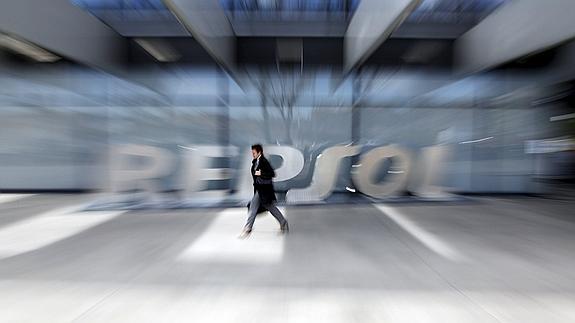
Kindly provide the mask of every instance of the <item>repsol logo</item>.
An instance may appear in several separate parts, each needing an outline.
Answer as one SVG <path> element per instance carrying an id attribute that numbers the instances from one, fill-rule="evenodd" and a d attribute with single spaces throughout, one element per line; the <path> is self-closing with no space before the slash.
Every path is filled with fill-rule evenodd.
<path id="1" fill-rule="evenodd" d="M 162 148 L 142 145 L 121 145 L 112 147 L 110 165 L 112 191 L 118 193 L 139 188 L 152 194 L 161 191 L 158 180 L 173 173 L 177 167 L 182 167 L 177 185 L 186 198 L 194 199 L 200 201 L 224 199 L 242 201 L 249 200 L 253 192 L 251 175 L 248 170 L 251 165 L 251 156 L 248 148 L 241 150 L 247 153 L 240 156 L 240 149 L 232 146 L 227 147 L 206 145 L 185 146 L 177 153 Z M 288 203 L 307 203 L 321 202 L 332 194 L 345 158 L 359 155 L 358 162 L 349 169 L 355 190 L 376 199 L 387 198 L 408 191 L 414 195 L 426 198 L 449 196 L 441 187 L 436 185 L 440 180 L 441 169 L 449 152 L 449 146 L 432 146 L 423 148 L 416 152 L 397 145 L 390 145 L 377 147 L 362 153 L 362 146 L 355 145 L 329 147 L 322 151 L 315 160 L 314 170 L 309 186 L 302 188 L 292 188 L 287 190 L 286 199 Z M 276 171 L 275 182 L 289 181 L 299 175 L 304 168 L 304 156 L 300 150 L 289 146 L 265 146 L 264 150 L 267 156 L 276 155 L 282 158 L 283 163 Z M 242 159 L 239 168 L 210 168 L 212 158 L 233 158 Z M 207 185 L 210 180 L 228 180 L 236 177 L 235 186 L 225 189 L 209 190 Z M 383 181 L 378 180 L 377 174 L 381 168 L 381 163 L 392 158 L 392 167 L 387 171 L 394 176 L 386 176 Z M 141 160 L 135 166 L 134 160 Z"/>

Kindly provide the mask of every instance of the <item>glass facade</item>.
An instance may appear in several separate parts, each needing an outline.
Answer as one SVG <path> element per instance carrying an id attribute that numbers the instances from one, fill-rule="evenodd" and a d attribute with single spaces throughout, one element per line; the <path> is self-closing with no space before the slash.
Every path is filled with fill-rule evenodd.
<path id="1" fill-rule="evenodd" d="M 520 82 L 510 83 L 492 76 L 487 83 L 479 77 L 457 87 L 449 75 L 382 71 L 366 72 L 343 79 L 329 69 L 319 69 L 314 72 L 283 74 L 261 71 L 245 71 L 239 85 L 218 70 L 181 67 L 170 71 L 134 73 L 128 82 L 77 67 L 54 70 L 55 78 L 36 88 L 30 80 L 3 77 L 1 90 L 0 129 L 0 190 L 30 189 L 35 190 L 65 189 L 70 190 L 108 189 L 111 177 L 110 152 L 113 147 L 125 145 L 156 147 L 170 153 L 175 161 L 160 179 L 162 191 L 178 190 L 187 164 L 183 157 L 188 150 L 204 146 L 235 147 L 234 152 L 221 158 L 212 156 L 211 167 L 231 168 L 230 178 L 211 180 L 210 188 L 217 187 L 234 191 L 244 167 L 243 156 L 254 142 L 267 146 L 292 147 L 300 151 L 305 163 L 297 175 L 276 184 L 280 192 L 309 186 L 313 178 L 318 157 L 331 146 L 360 145 L 362 155 L 377 147 L 397 145 L 411 154 L 414 165 L 421 161 L 422 151 L 427 147 L 440 146 L 449 148 L 449 154 L 441 160 L 442 176 L 439 184 L 457 192 L 533 192 L 538 189 L 531 179 L 536 170 L 534 155 L 525 153 L 525 142 L 541 138 L 546 124 L 529 96 L 511 95 L 501 101 L 502 94 L 525 85 Z M 351 163 L 359 163 L 358 157 L 342 163 L 334 192 L 344 192 L 353 184 L 350 178 Z M 82 80 L 82 86 L 75 82 L 58 82 L 58 77 L 65 79 L 70 75 Z M 291 161 L 271 156 L 272 164 L 278 167 Z M 155 90 L 148 86 L 147 80 L 154 80 Z M 54 87 L 53 91 L 46 91 L 45 86 Z M 18 96 L 19 102 L 9 99 Z"/>

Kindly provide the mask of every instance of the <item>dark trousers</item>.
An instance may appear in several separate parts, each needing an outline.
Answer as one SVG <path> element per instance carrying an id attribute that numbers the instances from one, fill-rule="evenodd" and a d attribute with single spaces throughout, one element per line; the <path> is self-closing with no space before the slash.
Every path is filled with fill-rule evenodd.
<path id="1" fill-rule="evenodd" d="M 247 222 L 245 226 L 245 230 L 252 230 L 258 210 L 261 204 L 260 196 L 258 192 L 256 192 L 253 197 L 250 203 L 250 207 Z M 273 204 L 267 204 L 261 205 L 272 214 L 280 224 L 281 227 L 283 227 L 287 224 L 286 220 L 279 209 Z"/>

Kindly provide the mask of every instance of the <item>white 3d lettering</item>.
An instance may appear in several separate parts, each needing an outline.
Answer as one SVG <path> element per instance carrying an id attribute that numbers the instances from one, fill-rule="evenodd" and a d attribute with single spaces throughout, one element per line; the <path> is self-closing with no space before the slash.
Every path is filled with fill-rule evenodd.
<path id="1" fill-rule="evenodd" d="M 442 162 L 448 154 L 448 146 L 434 146 L 421 149 L 418 163 L 413 162 L 412 152 L 397 145 L 389 145 L 382 147 L 377 147 L 360 155 L 360 163 L 350 170 L 355 187 L 363 194 L 376 198 L 383 198 L 395 195 L 407 190 L 416 195 L 423 197 L 449 195 L 439 186 L 435 185 L 439 179 Z M 241 171 L 225 168 L 214 168 L 209 165 L 210 158 L 221 157 L 238 157 L 238 147 L 204 146 L 186 147 L 182 155 L 184 167 L 179 186 L 187 197 L 208 197 L 213 200 L 228 198 L 243 201 L 249 200 L 252 194 L 251 177 L 248 171 L 251 157 L 247 154 L 241 158 Z M 111 152 L 111 165 L 110 170 L 112 191 L 118 193 L 129 188 L 144 188 L 151 193 L 160 189 L 153 184 L 153 180 L 164 176 L 174 169 L 176 155 L 166 150 L 153 147 L 137 145 L 116 146 Z M 341 161 L 345 158 L 357 155 L 361 152 L 361 146 L 333 146 L 324 150 L 315 161 L 315 166 L 310 185 L 306 188 L 288 189 L 285 200 L 289 203 L 302 203 L 319 202 L 330 196 L 335 188 L 338 174 L 341 170 Z M 282 157 L 283 163 L 277 170 L 276 182 L 288 181 L 296 177 L 304 168 L 304 158 L 300 150 L 287 146 L 271 146 L 263 148 L 267 154 Z M 229 180 L 237 177 L 233 196 L 229 194 L 232 188 L 225 190 L 207 190 L 207 180 Z M 393 165 L 388 171 L 391 176 L 380 183 L 376 181 L 376 174 L 382 162 L 390 157 Z M 148 167 L 135 168 L 129 162 L 134 157 L 149 159 Z"/>

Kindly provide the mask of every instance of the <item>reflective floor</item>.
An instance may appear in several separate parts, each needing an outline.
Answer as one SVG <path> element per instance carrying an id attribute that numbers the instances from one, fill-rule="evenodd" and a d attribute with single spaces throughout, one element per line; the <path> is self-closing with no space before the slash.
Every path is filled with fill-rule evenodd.
<path id="1" fill-rule="evenodd" d="M 270 215 L 258 216 L 254 233 L 246 240 L 237 239 L 245 218 L 246 208 L 131 211 L 78 211 L 93 197 L 86 195 L 1 195 L 0 200 L 0 322 L 315 322 L 459 322 L 575 322 L 575 201 L 532 198 L 476 198 L 465 203 L 403 204 L 295 207 L 284 207 L 292 231 L 288 236 L 278 235 L 278 226 Z"/>

